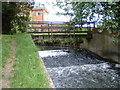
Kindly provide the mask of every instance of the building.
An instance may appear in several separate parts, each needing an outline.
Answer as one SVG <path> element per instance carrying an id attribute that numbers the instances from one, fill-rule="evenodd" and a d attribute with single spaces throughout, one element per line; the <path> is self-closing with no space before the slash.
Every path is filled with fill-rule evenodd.
<path id="1" fill-rule="evenodd" d="M 40 4 L 36 6 L 34 6 L 34 7 L 30 12 L 31 21 L 48 21 L 48 12 L 45 7 L 44 4 Z"/>
<path id="2" fill-rule="evenodd" d="M 44 5 L 45 4 L 37 4 L 39 5 L 35 5 L 34 7 L 30 12 L 31 21 L 36 21 L 34 22 L 38 21 L 36 22 L 40 24 L 31 24 L 31 26 L 29 26 L 34 28 L 30 29 L 30 31 L 58 31 L 62 29 L 58 27 L 61 27 L 63 25 L 59 25 L 65 23 L 61 21 L 62 22 L 58 21 L 49 21 L 48 18 L 48 12 Z M 51 28 L 52 27 L 54 28 Z"/>
<path id="3" fill-rule="evenodd" d="M 34 6 L 34 7 L 30 12 L 30 16 L 31 20 L 29 21 L 35 21 L 36 23 L 36 21 L 40 23 L 41 22 L 48 21 L 48 12 L 44 5 L 45 4 L 38 4 Z M 43 24 L 34 24 L 31 26 L 36 27 L 41 27 L 45 25 Z M 39 31 L 43 31 L 40 29 L 36 29 L 35 32 L 36 30 Z M 33 29 L 33 31 L 34 31 L 34 30 Z"/>

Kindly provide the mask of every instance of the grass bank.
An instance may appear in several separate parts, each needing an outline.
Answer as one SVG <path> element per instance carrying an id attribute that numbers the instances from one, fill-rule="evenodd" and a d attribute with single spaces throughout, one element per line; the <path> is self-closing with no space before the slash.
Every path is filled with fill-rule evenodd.
<path id="1" fill-rule="evenodd" d="M 14 66 L 15 70 L 13 71 L 13 75 L 11 79 L 12 81 L 12 87 L 17 88 L 15 87 L 19 88 L 17 87 L 24 88 L 48 88 L 50 87 L 50 83 L 49 80 L 48 75 L 45 71 L 45 70 L 42 60 L 41 61 L 38 55 L 37 50 L 37 49 L 32 40 L 31 36 L 26 34 L 18 34 L 20 35 L 16 35 L 16 39 L 17 47 L 16 55 L 17 55 Z"/>
<path id="2" fill-rule="evenodd" d="M 4 68 L 5 63 L 8 59 L 10 57 L 11 45 L 12 37 L 13 39 L 14 35 L 2 35 L 2 39 L 0 39 L 0 45 L 1 43 L 0 48 L 1 48 L 0 53 L 2 56 L 2 65 Z"/>
<path id="3" fill-rule="evenodd" d="M 79 46 L 81 42 L 82 43 L 83 43 L 83 39 L 81 38 L 77 39 L 51 39 L 39 40 L 35 40 L 34 42 L 39 45 L 57 45 L 70 46 Z"/>
<path id="4" fill-rule="evenodd" d="M 30 35 L 24 34 L 17 34 L 19 35 L 14 35 L 14 39 L 15 37 L 16 39 L 16 58 L 14 62 L 14 66 L 13 64 L 14 70 L 12 72 L 12 76 L 10 78 L 10 86 L 13 88 L 50 88 L 50 82 L 49 78 L 50 80 L 48 73 L 47 74 L 46 70 L 44 66 L 44 63 L 42 61 L 39 57 L 37 52 L 37 48 L 34 44 Z M 2 43 L 3 44 L 2 47 L 2 54 L 3 56 L 2 59 L 4 65 L 6 61 L 10 56 L 11 44 L 11 39 L 12 41 L 13 36 L 9 35 L 5 35 L 7 36 L 3 36 Z"/>
<path id="5" fill-rule="evenodd" d="M 5 85 L 5 83 L 7 83 L 7 79 L 6 80 L 5 79 L 3 80 L 3 78 L 5 78 L 5 75 L 8 75 L 8 73 L 4 73 L 5 70 L 4 70 L 6 66 L 6 63 L 8 62 L 9 59 L 11 54 L 11 50 L 12 48 L 11 48 L 12 41 L 14 37 L 14 35 L 0 35 L 0 54 L 1 56 L 0 56 L 0 72 L 2 73 L 0 74 L 0 80 L 2 80 L 3 82 L 5 82 L 5 83 L 3 83 L 0 81 L 0 83 L 1 85 L 0 85 L 2 87 L 2 84 L 4 84 L 3 86 Z M 9 70 L 8 71 L 10 71 L 10 69 L 8 68 Z M 2 84 L 1 83 L 2 83 Z M 6 85 L 7 86 L 7 85 Z"/>
<path id="6" fill-rule="evenodd" d="M 0 86 L 2 85 L 1 81 L 3 80 L 1 80 L 2 76 L 2 36 L 0 34 Z M 0 89 L 1 89 L 2 88 L 0 88 Z"/>

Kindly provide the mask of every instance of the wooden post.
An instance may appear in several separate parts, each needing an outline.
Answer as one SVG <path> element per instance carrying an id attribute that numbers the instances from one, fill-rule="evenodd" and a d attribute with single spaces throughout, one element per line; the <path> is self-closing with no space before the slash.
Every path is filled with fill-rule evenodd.
<path id="1" fill-rule="evenodd" d="M 75 37 L 75 24 L 74 26 L 74 39 Z"/>
<path id="2" fill-rule="evenodd" d="M 48 24 L 48 36 L 49 34 L 49 22 Z"/>
<path id="3" fill-rule="evenodd" d="M 43 32 L 42 25 L 41 26 L 41 32 Z"/>
<path id="4" fill-rule="evenodd" d="M 51 29 L 51 38 L 52 36 L 52 27 Z M 51 28 L 52 26 L 52 21 L 51 23 Z"/>

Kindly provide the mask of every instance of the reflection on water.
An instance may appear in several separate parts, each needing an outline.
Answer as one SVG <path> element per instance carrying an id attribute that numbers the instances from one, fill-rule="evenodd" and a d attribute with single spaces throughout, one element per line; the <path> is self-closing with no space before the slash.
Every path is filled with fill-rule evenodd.
<path id="1" fill-rule="evenodd" d="M 106 62 L 101 59 L 100 57 L 96 56 L 90 52 L 85 50 L 80 50 L 80 48 L 77 52 L 75 49 L 63 49 L 62 47 L 62 50 L 53 50 L 39 51 L 39 55 L 42 57 L 44 62 L 51 77 L 56 88 L 109 88 L 111 87 L 116 88 L 120 87 L 119 85 L 120 83 L 120 79 L 119 74 L 116 74 L 120 71 L 118 70 L 116 70 L 110 69 L 113 63 Z"/>

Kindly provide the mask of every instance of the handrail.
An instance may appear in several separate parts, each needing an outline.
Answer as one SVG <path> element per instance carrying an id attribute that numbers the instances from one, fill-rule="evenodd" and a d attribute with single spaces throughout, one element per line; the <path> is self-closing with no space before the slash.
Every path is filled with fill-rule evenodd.
<path id="1" fill-rule="evenodd" d="M 49 31 L 45 31 L 47 32 L 27 32 L 30 33 L 88 33 L 90 31 L 51 31 L 53 32 Z"/>

